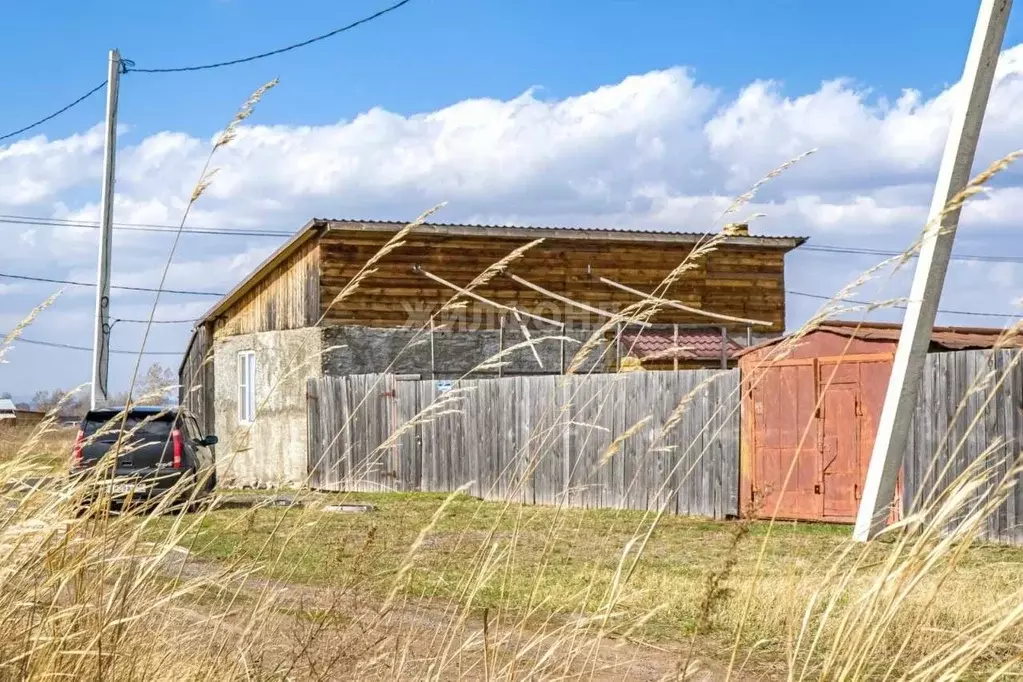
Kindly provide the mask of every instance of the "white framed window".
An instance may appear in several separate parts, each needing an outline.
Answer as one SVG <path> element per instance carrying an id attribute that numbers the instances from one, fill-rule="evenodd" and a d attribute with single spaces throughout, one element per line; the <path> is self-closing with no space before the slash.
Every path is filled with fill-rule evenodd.
<path id="1" fill-rule="evenodd" d="M 256 405 L 255 385 L 256 367 L 256 357 L 254 351 L 243 351 L 238 353 L 237 367 L 238 377 L 238 419 L 240 423 L 249 424 L 255 420 Z"/>

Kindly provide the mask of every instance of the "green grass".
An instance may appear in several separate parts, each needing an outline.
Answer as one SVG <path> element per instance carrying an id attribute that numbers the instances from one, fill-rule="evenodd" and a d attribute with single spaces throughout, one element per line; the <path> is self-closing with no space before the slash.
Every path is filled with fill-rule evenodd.
<path id="1" fill-rule="evenodd" d="M 415 580 L 409 591 L 417 596 L 448 597 L 455 593 L 448 587 L 462 583 L 481 546 L 492 545 L 515 552 L 520 568 L 546 566 L 540 578 L 544 594 L 556 604 L 569 604 L 575 589 L 595 576 L 606 576 L 615 570 L 629 541 L 646 527 L 642 512 L 605 510 L 559 510 L 543 507 L 513 507 L 505 511 L 502 506 L 462 496 L 455 498 L 427 536 L 415 562 Z M 276 508 L 219 510 L 209 515 L 192 548 L 200 555 L 221 560 L 234 559 L 262 560 L 281 554 L 281 560 L 266 567 L 269 575 L 301 583 L 336 585 L 371 560 L 382 589 L 388 587 L 407 550 L 444 501 L 444 495 L 362 494 L 345 498 L 378 506 L 369 513 L 338 513 Z M 654 587 L 664 580 L 701 582 L 713 568 L 720 565 L 729 551 L 735 524 L 666 516 L 652 533 L 635 577 L 638 583 Z M 848 538 L 848 528 L 809 524 L 779 524 L 773 532 L 777 542 L 768 546 L 766 573 L 786 573 L 827 557 Z M 480 606 L 509 607 L 524 603 L 534 584 L 528 570 L 520 570 L 505 584 L 482 592 Z M 766 533 L 767 523 L 750 524 L 750 538 L 740 548 L 740 565 L 752 562 L 759 547 L 756 541 Z"/>
<path id="2" fill-rule="evenodd" d="M 477 613 L 484 609 L 537 622 L 554 621 L 573 613 L 595 613 L 606 600 L 628 547 L 629 565 L 651 520 L 635 511 L 562 509 L 489 503 L 464 496 L 454 497 L 437 520 L 433 520 L 447 496 L 430 494 L 350 494 L 343 496 L 303 495 L 304 508 L 221 509 L 208 514 L 190 547 L 195 555 L 223 563 L 258 564 L 261 574 L 295 584 L 354 590 L 381 601 L 397 582 L 402 599 L 455 602 Z M 665 516 L 656 525 L 626 581 L 616 605 L 628 622 L 647 617 L 634 636 L 675 650 L 688 645 L 702 617 L 706 632 L 700 633 L 701 646 L 723 657 L 753 581 L 761 548 L 765 551 L 742 645 L 757 649 L 761 662 L 781 662 L 794 623 L 798 624 L 809 598 L 850 538 L 850 526 L 777 522 L 766 544 L 767 522 L 747 523 L 748 533 L 737 537 L 738 523 Z M 925 625 L 953 632 L 977 615 L 990 591 L 1023 582 L 1023 549 L 980 546 L 973 548 L 942 586 L 941 597 L 927 609 Z M 320 512 L 319 503 L 343 501 L 376 504 L 372 513 Z M 397 581 L 406 556 L 424 528 L 428 529 L 405 577 Z M 719 592 L 708 598 L 710 576 L 720 576 Z M 1011 632 L 1013 644 L 1023 642 L 1023 633 Z M 909 609 L 903 617 L 911 620 L 917 612 Z M 887 550 L 878 546 L 878 561 Z"/>

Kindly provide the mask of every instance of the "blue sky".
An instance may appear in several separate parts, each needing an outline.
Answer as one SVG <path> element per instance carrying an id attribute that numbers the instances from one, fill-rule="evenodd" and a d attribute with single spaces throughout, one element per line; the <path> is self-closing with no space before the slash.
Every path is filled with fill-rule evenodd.
<path id="1" fill-rule="evenodd" d="M 415 0 L 381 20 L 313 46 L 250 64 L 185 75 L 130 73 L 123 78 L 120 117 L 124 201 L 116 220 L 169 223 L 210 138 L 258 84 L 278 75 L 282 84 L 263 101 L 251 123 L 262 132 L 228 159 L 219 190 L 193 224 L 294 230 L 310 216 L 409 218 L 435 200 L 450 200 L 444 218 L 700 229 L 682 208 L 736 191 L 808 144 L 821 148 L 817 155 L 767 190 L 765 231 L 805 233 L 818 243 L 901 249 L 909 241 L 944 139 L 942 93 L 959 78 L 977 6 L 963 0 L 927 3 L 675 2 L 664 0 Z M 5 63 L 6 106 L 0 108 L 0 135 L 64 105 L 105 78 L 106 50 L 116 47 L 139 67 L 181 66 L 240 57 L 305 39 L 381 9 L 387 0 L 307 1 L 183 0 L 173 3 L 17 3 L 5 8 Z M 0 196 L 0 214 L 93 217 L 99 194 L 96 126 L 103 117 L 103 96 L 98 96 L 5 147 L 0 142 L 0 184 L 22 189 Z M 186 237 L 171 285 L 223 291 L 278 243 L 272 239 Z M 92 276 L 91 236 L 0 224 L 21 247 L 0 255 L 0 272 L 75 278 Z M 20 345 L 0 365 L 0 388 L 21 394 L 87 380 L 88 353 Z M 1008 193 L 970 224 L 967 210 L 960 251 L 973 254 L 1023 254 L 1023 244 L 1001 228 L 1016 206 L 1017 176 L 1010 172 L 997 185 Z M 1013 264 L 965 265 L 952 282 L 975 283 L 987 294 L 981 305 L 964 284 L 943 308 L 1009 310 L 1023 283 Z M 793 289 L 830 294 L 873 261 L 819 253 L 794 255 L 788 278 Z M 69 291 L 25 336 L 89 346 L 89 293 Z M 155 283 L 165 237 L 127 235 L 114 274 L 126 283 Z M 554 130 L 534 159 L 506 141 L 492 161 L 467 156 L 444 131 L 474 130 L 488 141 L 510 126 L 529 139 Z M 978 158 L 978 166 L 1019 145 L 1023 127 L 1014 111 L 1016 81 L 1007 78 L 1001 108 Z M 0 294 L 6 326 L 53 290 L 44 285 L 20 285 Z M 396 150 L 441 170 L 420 177 L 410 170 L 384 178 L 379 164 L 394 166 Z M 167 326 L 155 330 L 148 348 L 173 351 L 183 347 L 188 328 Z M 158 317 L 194 316 L 212 301 L 167 297 Z M 920 93 L 904 123 L 890 111 L 906 88 Z M 819 301 L 792 299 L 789 322 L 797 325 L 814 311 Z M 147 298 L 119 296 L 113 315 L 144 312 Z M 586 108 L 608 125 L 587 137 L 578 131 Z M 361 169 L 345 181 L 317 168 L 342 162 Z M 132 361 L 122 356 L 112 367 L 112 385 L 125 383 Z M 114 346 L 135 348 L 140 338 L 131 328 L 116 330 Z M 1006 49 L 1023 42 L 1023 21 L 1017 15 L 1006 35 Z M 1000 320 L 946 315 L 948 324 L 1003 324 Z M 612 167 L 630 153 L 643 157 L 640 171 Z M 493 172 L 493 187 L 470 185 L 481 173 Z M 903 276 L 877 296 L 902 295 Z M 254 170 L 257 163 L 283 169 L 273 177 Z M 566 191 L 567 187 L 601 186 L 602 193 Z M 430 187 L 430 178 L 446 173 L 455 179 Z"/>
<path id="2" fill-rule="evenodd" d="M 779 79 L 793 92 L 807 91 L 832 78 L 846 76 L 884 96 L 895 97 L 907 86 L 931 96 L 958 78 L 976 12 L 974 1 L 938 0 L 926 4 L 902 2 L 815 3 L 803 1 L 541 0 L 416 0 L 385 18 L 337 38 L 267 60 L 201 74 L 133 75 L 125 79 L 122 118 L 140 133 L 169 129 L 209 133 L 256 84 L 278 74 L 283 88 L 260 111 L 261 122 L 323 124 L 378 106 L 403 114 L 429 111 L 469 97 L 510 98 L 535 85 L 552 99 L 581 93 L 631 75 L 676 65 L 691 66 L 699 79 L 733 92 L 755 79 Z M 64 104 L 105 77 L 105 54 L 113 46 L 141 67 L 179 66 L 225 60 L 271 49 L 327 31 L 390 4 L 390 0 L 346 0 L 342 2 L 291 0 L 283 12 L 281 2 L 266 0 L 182 0 L 178 2 L 106 3 L 105 10 L 87 2 L 16 3 L 5 9 L 8 25 L 21 28 L 4 39 L 5 62 L 25 62 L 6 76 L 8 91 L 17 94 L 17 104 L 0 110 L 0 129 L 7 130 Z M 98 99 L 46 126 L 48 135 L 69 134 L 101 120 L 103 100 Z M 1017 44 L 1023 34 L 1023 19 L 1011 22 L 1005 45 Z"/>

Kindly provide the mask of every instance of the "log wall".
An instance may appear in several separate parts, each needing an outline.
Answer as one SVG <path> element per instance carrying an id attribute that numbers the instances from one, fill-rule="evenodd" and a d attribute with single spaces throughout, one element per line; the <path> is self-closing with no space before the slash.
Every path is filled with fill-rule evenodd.
<path id="1" fill-rule="evenodd" d="M 413 233 L 374 266 L 375 272 L 350 296 L 338 303 L 334 300 L 365 263 L 375 255 L 392 235 L 386 232 L 327 231 L 320 239 L 321 259 L 320 301 L 326 324 L 386 327 L 422 323 L 452 297 L 454 291 L 414 271 L 416 265 L 456 285 L 465 286 L 483 271 L 529 241 L 521 238 L 492 238 Z M 639 298 L 596 281 L 599 275 L 644 292 L 652 292 L 689 254 L 693 246 L 687 244 L 565 239 L 546 239 L 511 264 L 509 271 L 550 291 L 603 310 L 618 311 L 638 302 Z M 760 331 L 781 331 L 784 327 L 784 249 L 725 245 L 693 264 L 669 290 L 670 297 L 694 308 L 770 322 L 771 326 Z M 597 325 L 605 319 L 565 305 L 499 274 L 475 292 L 491 300 L 573 324 Z M 484 303 L 470 302 L 467 308 L 449 313 L 453 327 L 494 328 L 499 315 Z M 687 324 L 707 323 L 707 317 L 667 307 L 652 321 Z M 734 331 L 744 331 L 744 324 L 735 324 Z"/>
<path id="2" fill-rule="evenodd" d="M 395 233 L 387 231 L 326 228 L 297 249 L 217 317 L 213 335 L 220 337 L 257 332 L 289 330 L 318 324 L 389 328 L 422 326 L 446 305 L 434 322 L 455 330 L 497 329 L 501 315 L 509 312 L 473 299 L 450 308 L 454 290 L 422 274 L 424 270 L 459 286 L 467 286 L 473 279 L 532 240 L 527 237 L 411 232 L 402 244 L 380 259 L 352 293 L 339 300 L 339 295 Z M 541 242 L 510 263 L 507 271 L 557 295 L 603 311 L 620 312 L 640 302 L 640 297 L 597 281 L 602 276 L 642 292 L 653 293 L 668 275 L 687 259 L 694 245 L 690 243 L 623 238 L 591 239 L 546 237 L 543 230 L 535 231 Z M 692 262 L 665 293 L 667 297 L 699 310 L 769 322 L 756 330 L 766 334 L 783 331 L 785 318 L 784 256 L 792 244 L 785 242 L 758 244 L 725 242 L 708 254 Z M 577 308 L 498 272 L 474 291 L 488 300 L 566 324 L 570 328 L 591 329 L 605 322 L 608 317 Z M 706 324 L 708 316 L 665 306 L 650 320 L 657 323 Z M 727 324 L 734 333 L 745 333 L 744 323 Z M 545 324 L 524 318 L 532 326 Z"/>

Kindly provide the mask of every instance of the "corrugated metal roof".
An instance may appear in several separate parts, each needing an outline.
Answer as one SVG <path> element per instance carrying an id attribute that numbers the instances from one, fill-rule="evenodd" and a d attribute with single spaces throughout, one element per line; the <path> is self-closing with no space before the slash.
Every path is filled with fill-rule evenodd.
<path id="1" fill-rule="evenodd" d="M 717 360 L 721 358 L 722 348 L 722 336 L 720 330 L 697 330 L 687 329 L 678 331 L 677 342 L 673 331 L 663 331 L 622 334 L 622 345 L 628 352 L 641 360 L 667 359 L 692 360 Z M 727 339 L 726 353 L 729 358 L 733 357 L 742 347 L 731 339 Z"/>
<path id="2" fill-rule="evenodd" d="M 597 238 L 601 236 L 626 235 L 642 238 L 649 237 L 653 238 L 669 236 L 693 238 L 706 238 L 716 233 L 670 230 L 649 230 L 629 228 L 589 228 L 570 226 L 544 226 L 508 225 L 469 223 L 448 223 L 428 222 L 416 229 L 451 229 L 492 233 L 501 231 L 563 233 L 563 236 L 590 237 Z M 394 230 L 403 228 L 407 221 L 343 219 L 314 219 L 314 222 L 323 223 L 334 229 L 357 229 L 361 227 Z M 780 247 L 791 241 L 790 248 L 794 248 L 806 242 L 808 238 L 801 236 L 789 236 L 757 235 L 746 233 L 730 237 L 730 241 L 741 241 L 746 239 L 778 243 Z"/>
<path id="3" fill-rule="evenodd" d="M 1023 338 L 1018 335 L 1004 338 L 1006 330 L 1001 328 L 985 327 L 956 327 L 944 326 L 933 328 L 931 339 L 931 348 L 938 350 L 990 349 L 997 346 L 1023 347 Z M 828 320 L 817 325 L 806 333 L 823 332 L 836 334 L 857 339 L 898 342 L 902 327 L 900 323 L 865 322 L 838 320 Z M 737 354 L 740 356 L 759 349 L 773 345 L 791 336 L 792 333 L 743 349 Z"/>

